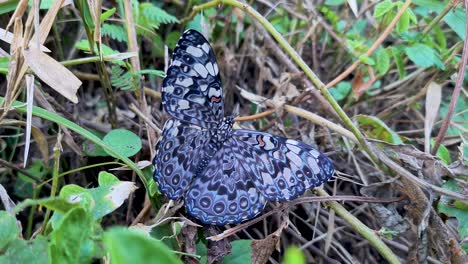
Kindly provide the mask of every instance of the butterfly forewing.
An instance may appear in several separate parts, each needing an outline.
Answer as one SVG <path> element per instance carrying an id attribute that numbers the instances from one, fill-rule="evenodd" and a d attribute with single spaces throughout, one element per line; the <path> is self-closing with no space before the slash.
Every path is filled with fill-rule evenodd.
<path id="1" fill-rule="evenodd" d="M 245 158 L 243 163 L 244 167 L 250 168 L 250 173 L 257 189 L 270 201 L 287 201 L 295 198 L 301 195 L 308 189 L 318 186 L 327 181 L 331 178 L 334 172 L 333 166 L 330 159 L 311 146 L 298 141 L 265 133 L 248 130 L 233 130 L 232 138 L 242 151 Z"/>
<path id="2" fill-rule="evenodd" d="M 208 140 L 208 132 L 192 127 L 188 124 L 175 119 L 169 119 L 165 124 L 162 135 L 156 146 L 156 154 L 153 163 L 155 166 L 154 178 L 158 183 L 159 190 L 164 194 L 171 199 L 177 199 L 181 197 L 190 185 L 200 158 L 202 149 L 206 144 Z"/>
<path id="3" fill-rule="evenodd" d="M 194 30 L 188 30 L 183 33 L 174 50 L 170 67 L 168 68 L 166 76 L 163 82 L 162 93 L 162 100 L 166 111 L 173 117 L 204 128 L 214 128 L 224 115 L 223 95 L 218 66 L 213 50 L 207 40 L 198 32 Z"/>
<path id="4" fill-rule="evenodd" d="M 204 223 L 217 225 L 234 224 L 254 217 L 264 209 L 266 203 L 266 199 L 257 189 L 252 179 L 245 169 L 241 165 L 244 159 L 239 150 L 239 147 L 234 140 L 228 140 L 224 145 L 213 157 L 203 172 L 194 181 L 185 198 L 185 202 L 187 210 L 190 214 Z"/>

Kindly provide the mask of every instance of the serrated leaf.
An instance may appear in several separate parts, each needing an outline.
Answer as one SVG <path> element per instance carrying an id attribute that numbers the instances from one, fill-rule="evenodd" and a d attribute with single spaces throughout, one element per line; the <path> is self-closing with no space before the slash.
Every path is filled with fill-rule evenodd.
<path id="1" fill-rule="evenodd" d="M 231 243 L 232 247 L 231 253 L 229 255 L 225 256 L 222 263 L 225 264 L 238 264 L 251 263 L 251 257 L 252 251 L 251 246 L 252 240 L 236 240 Z"/>
<path id="2" fill-rule="evenodd" d="M 135 155 L 141 149 L 142 145 L 140 138 L 137 135 L 130 131 L 125 129 L 114 129 L 107 134 L 103 139 L 104 142 L 125 157 L 129 157 Z"/>
<path id="3" fill-rule="evenodd" d="M 435 66 L 440 69 L 444 70 L 445 68 L 436 50 L 424 44 L 418 43 L 411 46 L 403 48 L 405 52 L 412 62 L 421 67 L 428 67 Z"/>
<path id="4" fill-rule="evenodd" d="M 104 245 L 107 250 L 110 257 L 110 262 L 114 264 L 141 263 L 146 263 L 150 260 L 155 263 L 165 263 L 169 264 L 182 263 L 163 242 L 152 238 L 149 236 L 141 232 L 129 229 L 119 228 L 113 228 L 106 231 L 103 236 Z"/>
<path id="5" fill-rule="evenodd" d="M 101 30 L 101 34 L 104 36 L 107 36 L 115 40 L 122 42 L 127 42 L 127 37 L 125 29 L 121 26 L 113 24 L 104 23 L 102 26 Z"/>
<path id="6" fill-rule="evenodd" d="M 389 0 L 386 0 L 376 5 L 373 16 L 376 18 L 378 18 L 386 14 L 394 8 L 395 4 Z"/>
<path id="7" fill-rule="evenodd" d="M 15 217 L 14 217 L 7 212 L 5 211 L 0 211 L 0 250 L 4 249 L 5 245 L 6 246 L 12 241 L 18 238 L 19 230 L 16 221 Z"/>
<path id="8" fill-rule="evenodd" d="M 384 75 L 389 70 L 390 64 L 390 52 L 386 49 L 382 48 L 377 51 L 375 56 L 376 58 L 376 63 L 375 67 L 380 75 Z"/>
<path id="9" fill-rule="evenodd" d="M 403 143 L 398 134 L 388 127 L 383 121 L 376 117 L 372 116 L 363 115 L 359 115 L 355 117 L 360 126 L 368 137 L 384 141 L 393 144 L 401 144 Z"/>

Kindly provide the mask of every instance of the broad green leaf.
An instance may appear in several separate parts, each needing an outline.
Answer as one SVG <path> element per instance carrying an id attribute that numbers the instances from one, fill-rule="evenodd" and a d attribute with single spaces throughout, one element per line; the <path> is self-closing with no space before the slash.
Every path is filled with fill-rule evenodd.
<path id="1" fill-rule="evenodd" d="M 401 16 L 397 23 L 396 28 L 396 32 L 400 34 L 405 32 L 408 30 L 410 23 L 410 15 L 406 10 Z"/>
<path id="2" fill-rule="evenodd" d="M 298 247 L 294 246 L 290 246 L 286 251 L 282 262 L 284 264 L 305 264 L 306 262 L 306 258 L 304 255 L 304 254 Z"/>
<path id="3" fill-rule="evenodd" d="M 17 213 L 24 209 L 24 208 L 35 205 L 40 205 L 44 207 L 48 208 L 54 211 L 62 213 L 65 213 L 71 209 L 76 207 L 79 205 L 70 202 L 67 200 L 61 197 L 56 197 L 52 198 L 47 198 L 32 200 L 34 199 L 27 199 L 20 203 L 15 207 L 14 212 Z"/>
<path id="4" fill-rule="evenodd" d="M 35 181 L 21 173 L 18 173 L 18 177 L 14 184 L 14 194 L 22 198 L 33 198 L 33 185 Z M 48 174 L 49 170 L 45 166 L 42 160 L 35 160 L 32 164 L 26 171 L 40 179 L 44 178 L 44 176 Z"/>
<path id="5" fill-rule="evenodd" d="M 346 96 L 350 93 L 351 89 L 351 83 L 349 82 L 344 81 L 339 83 L 338 83 L 336 87 L 333 87 L 329 89 L 329 90 L 331 94 L 335 100 L 340 101 L 346 98 Z"/>
<path id="6" fill-rule="evenodd" d="M 114 175 L 106 172 L 100 172 L 98 180 L 101 186 L 94 188 L 90 188 L 86 189 L 76 185 L 67 185 L 63 187 L 60 193 L 60 196 L 70 201 L 74 201 L 81 204 L 83 207 L 92 212 L 95 220 L 101 219 L 104 216 L 112 212 L 123 204 L 123 203 L 136 188 L 135 184 L 133 182 L 125 181 L 118 181 Z"/>
<path id="7" fill-rule="evenodd" d="M 48 242 L 46 238 L 40 235 L 31 241 L 27 241 L 18 239 L 11 242 L 8 247 L 6 251 L 0 256 L 0 263 L 8 264 L 23 263 L 46 264 L 50 263 L 48 254 L 47 250 Z"/>
<path id="8" fill-rule="evenodd" d="M 225 256 L 222 263 L 225 264 L 238 264 L 251 263 L 251 257 L 252 251 L 251 246 L 252 240 L 236 240 L 231 243 L 232 245 L 232 249 L 230 254 L 226 256 Z"/>
<path id="9" fill-rule="evenodd" d="M 428 67 L 435 66 L 440 69 L 444 70 L 445 68 L 436 50 L 428 46 L 423 44 L 418 43 L 411 46 L 403 48 L 405 52 L 412 61 L 417 65 L 421 67 Z"/>
<path id="10" fill-rule="evenodd" d="M 376 117 L 372 116 L 363 115 L 359 115 L 355 117 L 360 126 L 365 132 L 368 137 L 384 141 L 393 144 L 401 144 L 403 143 L 398 134 L 389 128 L 383 121 Z"/>
<path id="11" fill-rule="evenodd" d="M 19 230 L 15 218 L 7 212 L 5 211 L 0 211 L 0 251 L 12 241 L 18 238 Z"/>
<path id="12" fill-rule="evenodd" d="M 150 262 L 155 263 L 165 263 L 169 264 L 176 263 L 182 263 L 164 243 L 149 236 L 141 232 L 129 229 L 118 227 L 109 230 L 104 233 L 103 238 L 104 244 L 110 257 L 110 263 L 116 264 L 139 263 L 146 263 Z"/>
<path id="13" fill-rule="evenodd" d="M 373 16 L 376 18 L 378 18 L 386 14 L 390 11 L 395 7 L 395 3 L 394 3 L 389 0 L 386 0 L 376 5 Z"/>
<path id="14" fill-rule="evenodd" d="M 83 39 L 75 43 L 75 47 L 78 49 L 83 51 L 89 53 L 91 52 L 90 48 L 89 43 L 87 40 Z M 102 49 L 102 53 L 104 56 L 118 54 L 119 52 L 109 47 L 104 44 L 101 45 Z M 97 50 L 97 45 L 95 45 L 94 49 Z"/>
<path id="15" fill-rule="evenodd" d="M 375 66 L 377 70 L 380 75 L 384 75 L 389 70 L 390 64 L 390 52 L 386 49 L 382 48 L 378 50 L 377 51 L 375 56 L 376 58 L 376 64 Z"/>
<path id="16" fill-rule="evenodd" d="M 126 157 L 130 157 L 136 154 L 142 147 L 141 139 L 137 135 L 130 131 L 125 129 L 114 129 L 107 134 L 103 139 L 104 142 L 113 149 L 118 152 L 122 155 Z"/>
<path id="17" fill-rule="evenodd" d="M 468 204 L 461 201 L 452 200 L 452 199 L 448 197 L 443 195 L 438 203 L 437 207 L 439 212 L 443 213 L 451 217 L 455 217 L 458 221 L 458 230 L 460 237 L 464 238 L 468 237 Z M 462 187 L 460 187 L 454 179 L 450 179 L 442 186 L 443 188 L 454 192 L 458 192 L 458 193 L 462 192 Z M 462 246 L 468 252 L 468 243 L 463 243 Z"/>
<path id="18" fill-rule="evenodd" d="M 51 240 L 49 244 L 48 252 L 51 258 L 51 263 L 90 263 L 93 256 L 93 247 L 90 248 L 89 243 L 91 243 L 91 238 L 93 233 L 94 221 L 92 216 L 82 207 L 77 207 L 66 213 L 57 228 L 50 234 Z"/>
<path id="19" fill-rule="evenodd" d="M 440 158 L 446 165 L 450 165 L 451 163 L 451 159 L 450 154 L 448 150 L 445 146 L 441 144 L 439 147 L 438 152 L 437 150 L 436 156 Z M 434 148 L 435 141 L 436 140 L 431 139 L 430 145 L 432 150 L 433 146 Z"/>

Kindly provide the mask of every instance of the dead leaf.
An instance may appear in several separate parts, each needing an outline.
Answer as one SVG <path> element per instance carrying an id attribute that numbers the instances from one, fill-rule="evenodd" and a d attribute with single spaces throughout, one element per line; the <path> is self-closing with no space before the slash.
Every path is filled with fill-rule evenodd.
<path id="1" fill-rule="evenodd" d="M 26 167 L 27 162 L 28 158 L 30 143 L 31 132 L 32 122 L 32 110 L 33 106 L 34 90 L 34 76 L 30 74 L 26 74 L 25 78 L 26 80 L 27 101 L 26 102 L 27 107 L 25 108 L 27 109 L 26 116 L 26 132 L 25 147 L 24 156 L 23 167 Z"/>
<path id="2" fill-rule="evenodd" d="M 33 47 L 27 48 L 23 52 L 26 62 L 33 71 L 38 77 L 52 88 L 74 103 L 78 103 L 78 98 L 76 95 L 78 89 L 82 83 L 72 72 L 51 57 Z"/>
<path id="3" fill-rule="evenodd" d="M 352 89 L 354 93 L 353 96 L 357 100 L 364 92 L 368 90 L 375 80 L 375 76 L 372 67 L 368 66 L 369 80 L 368 80 L 364 82 L 364 77 L 361 68 L 357 70 L 356 75 L 353 80 L 352 83 Z"/>
<path id="4" fill-rule="evenodd" d="M 430 153 L 430 142 L 432 130 L 435 121 L 438 116 L 438 112 L 441 100 L 441 89 L 442 89 L 441 85 L 435 82 L 430 82 L 427 89 L 425 107 L 424 137 L 425 137 L 424 145 L 424 149 L 426 153 Z"/>
<path id="5" fill-rule="evenodd" d="M 106 198 L 110 200 L 116 208 L 120 207 L 123 203 L 129 196 L 132 193 L 137 189 L 135 183 L 127 181 L 123 181 L 111 187 L 110 193 L 106 195 Z"/>
<path id="6" fill-rule="evenodd" d="M 265 238 L 260 240 L 253 240 L 251 244 L 252 251 L 251 256 L 251 263 L 256 264 L 260 264 L 267 263 L 269 259 L 269 258 L 277 246 L 279 242 L 280 238 L 279 238 L 278 234 L 274 233 L 272 234 L 271 234 Z"/>

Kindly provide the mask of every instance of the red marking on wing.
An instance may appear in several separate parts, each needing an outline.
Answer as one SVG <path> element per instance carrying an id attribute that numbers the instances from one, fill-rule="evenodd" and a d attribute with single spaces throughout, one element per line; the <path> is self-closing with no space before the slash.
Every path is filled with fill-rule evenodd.
<path id="1" fill-rule="evenodd" d="M 262 147 L 266 144 L 265 143 L 262 138 L 263 137 L 259 135 L 258 137 L 257 135 L 257 140 L 259 144 L 260 147 Z"/>
<path id="2" fill-rule="evenodd" d="M 219 103 L 221 100 L 221 98 L 213 97 L 211 97 L 211 102 L 214 102 Z"/>

